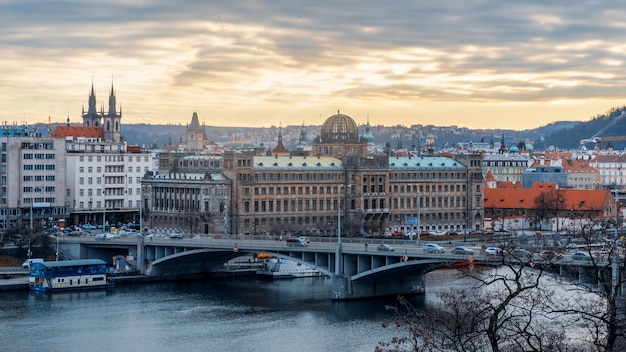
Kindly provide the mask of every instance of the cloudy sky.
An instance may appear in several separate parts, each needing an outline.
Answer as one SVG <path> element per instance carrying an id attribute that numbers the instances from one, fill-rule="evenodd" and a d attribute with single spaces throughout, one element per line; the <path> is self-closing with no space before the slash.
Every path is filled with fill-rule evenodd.
<path id="1" fill-rule="evenodd" d="M 369 118 L 371 125 L 420 124 L 455 125 L 473 128 L 533 128 L 558 120 L 584 120 L 624 103 L 626 94 L 626 1 L 556 0 L 503 1 L 499 0 L 388 0 L 305 1 L 301 0 L 214 1 L 204 0 L 116 0 L 98 1 L 0 0 L 0 121 L 17 122 L 64 122 L 67 117 L 78 123 L 93 80 L 98 107 L 107 104 L 112 81 L 123 112 L 123 123 L 188 123 L 195 110 L 206 125 L 233 126 L 309 125 L 321 123 L 339 110 L 362 124 Z"/>

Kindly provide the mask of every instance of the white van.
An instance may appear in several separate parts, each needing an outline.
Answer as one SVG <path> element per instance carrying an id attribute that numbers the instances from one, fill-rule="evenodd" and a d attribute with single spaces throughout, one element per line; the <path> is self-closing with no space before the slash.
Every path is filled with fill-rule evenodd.
<path id="1" fill-rule="evenodd" d="M 28 259 L 22 264 L 22 268 L 26 269 L 30 269 L 30 265 L 33 263 L 43 263 L 45 259 L 41 258 L 31 258 L 33 259 Z"/>
<path id="2" fill-rule="evenodd" d="M 290 246 L 299 246 L 304 247 L 309 245 L 309 243 L 302 237 L 298 237 L 300 238 L 288 238 L 287 241 L 287 245 Z"/>

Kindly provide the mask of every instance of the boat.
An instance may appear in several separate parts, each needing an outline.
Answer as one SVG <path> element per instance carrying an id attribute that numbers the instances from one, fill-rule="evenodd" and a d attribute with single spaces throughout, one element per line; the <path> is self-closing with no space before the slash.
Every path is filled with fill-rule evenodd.
<path id="1" fill-rule="evenodd" d="M 257 271 L 257 275 L 266 278 L 280 279 L 281 278 L 294 278 L 317 277 L 322 277 L 326 275 L 321 272 L 311 267 L 294 261 L 280 258 L 272 258 L 264 260 L 261 269 Z"/>
<path id="2" fill-rule="evenodd" d="M 106 262 L 99 259 L 85 259 L 83 260 L 49 261 L 32 263 L 30 268 L 29 287 L 30 291 L 39 292 L 48 292 L 67 291 L 88 290 L 111 289 L 115 284 L 108 278 L 107 271 Z"/>

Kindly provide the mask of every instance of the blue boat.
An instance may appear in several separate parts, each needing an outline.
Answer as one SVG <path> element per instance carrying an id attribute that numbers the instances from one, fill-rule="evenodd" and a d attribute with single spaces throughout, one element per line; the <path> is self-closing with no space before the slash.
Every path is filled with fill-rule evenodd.
<path id="1" fill-rule="evenodd" d="M 38 263 L 32 263 L 30 268 L 29 289 L 35 292 L 48 292 L 67 291 L 88 290 L 111 289 L 114 285 L 107 275 L 107 269 L 105 261 L 98 259 L 85 259 L 83 260 L 55 261 Z"/>

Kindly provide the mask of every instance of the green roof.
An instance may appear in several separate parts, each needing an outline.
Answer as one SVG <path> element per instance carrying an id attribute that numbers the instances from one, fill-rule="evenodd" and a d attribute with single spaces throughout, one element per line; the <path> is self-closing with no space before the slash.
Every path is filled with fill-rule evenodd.
<path id="1" fill-rule="evenodd" d="M 44 262 L 43 264 L 48 268 L 68 267 L 77 266 L 100 265 L 106 265 L 106 262 L 100 259 L 84 259 L 80 260 L 76 260 L 56 261 Z"/>
<path id="2" fill-rule="evenodd" d="M 343 170 L 343 164 L 342 160 L 334 157 L 320 156 L 254 156 L 254 171 L 274 170 L 278 170 L 282 171 L 287 170 L 297 170 L 301 171 L 310 170 Z"/>
<path id="3" fill-rule="evenodd" d="M 453 159 L 445 157 L 389 157 L 389 169 L 394 170 L 402 169 L 405 170 L 421 170 L 425 171 L 436 170 L 467 170 L 467 167 L 463 164 Z"/>

